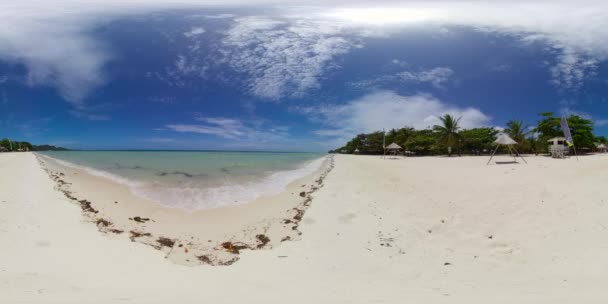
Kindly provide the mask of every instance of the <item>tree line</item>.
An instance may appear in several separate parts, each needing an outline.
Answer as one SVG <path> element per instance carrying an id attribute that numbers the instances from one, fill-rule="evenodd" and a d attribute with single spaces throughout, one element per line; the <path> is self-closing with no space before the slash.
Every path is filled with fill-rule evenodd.
<path id="1" fill-rule="evenodd" d="M 417 129 L 410 127 L 405 127 L 398 129 L 392 129 L 385 133 L 381 131 L 357 135 L 340 148 L 330 151 L 330 153 L 343 153 L 384 154 L 383 139 L 387 145 L 393 142 L 418 155 L 461 154 L 470 154 L 477 155 L 490 153 L 497 147 L 494 143 L 499 130 L 492 127 L 462 129 L 459 125 L 460 119 L 448 114 L 439 117 L 441 123 L 427 129 Z M 548 140 L 554 137 L 563 137 L 563 132 L 560 124 L 561 118 L 556 116 L 551 112 L 539 113 L 539 119 L 535 126 L 527 125 L 523 121 L 513 120 L 507 122 L 506 127 L 503 131 L 519 144 L 514 147 L 521 153 L 545 153 L 548 149 Z M 593 135 L 593 122 L 577 115 L 570 115 L 567 120 L 577 151 L 586 152 L 592 151 L 600 143 L 608 143 L 606 137 Z"/>
<path id="2" fill-rule="evenodd" d="M 20 151 L 63 151 L 67 149 L 61 147 L 57 147 L 52 145 L 34 145 L 26 141 L 12 141 L 6 138 L 0 140 L 0 147 L 2 147 L 4 151 L 8 151 L 10 152 L 22 150 Z"/>

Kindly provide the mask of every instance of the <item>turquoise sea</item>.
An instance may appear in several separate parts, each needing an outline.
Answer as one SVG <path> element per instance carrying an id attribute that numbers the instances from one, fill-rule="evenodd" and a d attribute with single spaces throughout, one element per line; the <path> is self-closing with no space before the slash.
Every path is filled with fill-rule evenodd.
<path id="1" fill-rule="evenodd" d="M 134 194 L 166 206 L 191 210 L 212 208 L 249 202 L 260 196 L 279 193 L 292 181 L 312 173 L 320 167 L 324 154 L 320 153 L 239 152 L 144 151 L 60 151 L 56 152 L 37 152 L 40 156 L 52 158 L 67 166 L 77 167 L 85 170 L 91 174 L 104 177 L 129 186 Z"/>

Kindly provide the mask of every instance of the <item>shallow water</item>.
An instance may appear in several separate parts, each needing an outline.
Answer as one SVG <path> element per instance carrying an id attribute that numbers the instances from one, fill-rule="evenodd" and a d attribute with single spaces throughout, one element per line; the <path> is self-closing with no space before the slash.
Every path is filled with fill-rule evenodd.
<path id="1" fill-rule="evenodd" d="M 121 151 L 59 151 L 57 152 L 40 152 L 39 155 L 50 157 L 67 166 L 78 167 L 94 175 L 101 176 L 129 186 L 134 194 L 166 206 L 191 210 L 212 208 L 247 203 L 261 196 L 279 193 L 292 181 L 312 173 L 320 167 L 324 154 L 316 153 L 241 152 Z"/>

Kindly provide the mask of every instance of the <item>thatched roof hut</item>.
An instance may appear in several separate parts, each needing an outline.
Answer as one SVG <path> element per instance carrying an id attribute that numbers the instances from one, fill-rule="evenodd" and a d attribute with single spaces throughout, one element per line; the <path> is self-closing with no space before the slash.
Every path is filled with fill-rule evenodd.
<path id="1" fill-rule="evenodd" d="M 403 149 L 402 147 L 397 144 L 393 142 L 394 143 L 392 143 L 386 147 L 386 150 L 398 150 Z"/>

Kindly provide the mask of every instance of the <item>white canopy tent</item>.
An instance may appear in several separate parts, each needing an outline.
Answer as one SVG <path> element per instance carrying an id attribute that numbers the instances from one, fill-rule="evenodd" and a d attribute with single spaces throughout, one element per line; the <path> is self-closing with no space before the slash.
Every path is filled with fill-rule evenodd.
<path id="1" fill-rule="evenodd" d="M 519 154 L 519 152 L 512 146 L 517 144 L 518 143 L 511 138 L 506 134 L 502 133 L 497 136 L 497 138 L 494 142 L 497 146 L 487 163 L 487 165 L 489 164 L 500 146 L 503 145 L 507 146 L 511 155 L 512 153 L 516 162 L 516 156 L 519 156 L 527 165 L 527 161 Z M 515 151 L 515 154 L 512 152 Z"/>

